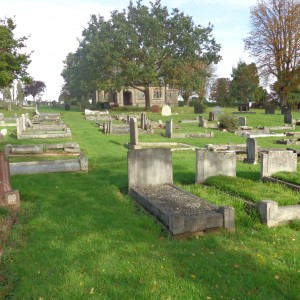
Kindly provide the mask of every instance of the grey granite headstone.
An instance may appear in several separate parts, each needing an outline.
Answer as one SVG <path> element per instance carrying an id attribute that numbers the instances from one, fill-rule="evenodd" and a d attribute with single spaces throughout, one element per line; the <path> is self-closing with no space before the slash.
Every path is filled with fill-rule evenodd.
<path id="1" fill-rule="evenodd" d="M 239 117 L 238 121 L 238 125 L 241 126 L 247 126 L 247 121 L 246 117 Z"/>
<path id="2" fill-rule="evenodd" d="M 247 138 L 247 162 L 249 163 L 256 164 L 258 160 L 258 148 L 256 140 L 253 138 Z"/>
<path id="3" fill-rule="evenodd" d="M 166 132 L 166 137 L 171 138 L 172 138 L 172 134 L 173 120 L 168 120 L 170 121 L 166 121 L 166 126 L 165 124 Z"/>

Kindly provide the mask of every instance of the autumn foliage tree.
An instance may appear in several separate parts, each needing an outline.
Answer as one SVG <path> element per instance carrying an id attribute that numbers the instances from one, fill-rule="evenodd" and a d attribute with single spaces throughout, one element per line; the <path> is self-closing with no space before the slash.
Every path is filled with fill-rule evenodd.
<path id="1" fill-rule="evenodd" d="M 23 90 L 24 96 L 27 96 L 32 95 L 34 102 L 36 97 L 37 96 L 41 94 L 45 91 L 46 87 L 45 83 L 42 81 L 34 81 L 24 86 L 24 92 Z"/>
<path id="2" fill-rule="evenodd" d="M 248 37 L 244 40 L 246 50 L 249 50 L 251 54 L 255 59 L 260 72 L 265 78 L 270 78 L 275 79 L 274 89 L 280 100 L 281 105 L 286 105 L 290 94 L 300 82 L 300 2 L 296 0 L 258 0 L 257 4 L 251 8 L 250 14 L 251 30 Z"/>

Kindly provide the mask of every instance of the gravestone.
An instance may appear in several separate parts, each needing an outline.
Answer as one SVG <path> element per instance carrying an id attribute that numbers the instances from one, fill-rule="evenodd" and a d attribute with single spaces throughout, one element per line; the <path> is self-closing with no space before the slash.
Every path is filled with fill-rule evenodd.
<path id="1" fill-rule="evenodd" d="M 215 119 L 215 113 L 214 112 L 210 112 L 209 115 L 209 121 L 214 121 Z"/>
<path id="2" fill-rule="evenodd" d="M 164 105 L 162 108 L 161 114 L 163 115 L 161 116 L 171 116 L 171 107 L 168 105 Z"/>
<path id="3" fill-rule="evenodd" d="M 236 155 L 235 151 L 211 151 L 207 149 L 196 149 L 196 174 L 195 183 L 202 183 L 209 177 L 219 175 L 233 176 L 234 178 L 236 175 Z"/>
<path id="4" fill-rule="evenodd" d="M 200 115 L 198 118 L 199 120 L 199 126 L 205 128 L 206 128 L 207 122 L 208 121 L 203 118 L 205 117 Z"/>
<path id="5" fill-rule="evenodd" d="M 246 141 L 247 147 L 247 157 L 246 161 L 247 163 L 256 164 L 258 161 L 258 148 L 256 140 L 253 138 L 247 138 L 247 143 Z"/>
<path id="6" fill-rule="evenodd" d="M 194 106 L 194 113 L 197 114 L 203 114 L 204 112 L 204 107 L 201 103 L 197 102 L 196 102 Z"/>
<path id="7" fill-rule="evenodd" d="M 269 105 L 265 107 L 265 114 L 275 114 L 275 106 L 271 105 Z"/>
<path id="8" fill-rule="evenodd" d="M 269 153 L 263 153 L 261 156 L 261 178 L 265 177 L 269 177 L 273 174 L 277 172 L 285 171 L 290 172 L 296 172 L 297 170 L 297 153 L 293 153 L 293 151 L 269 151 Z"/>
<path id="9" fill-rule="evenodd" d="M 147 130 L 147 120 L 146 113 L 143 112 L 141 115 L 141 129 L 143 130 Z"/>
<path id="10" fill-rule="evenodd" d="M 285 114 L 284 117 L 284 123 L 289 124 L 293 124 L 293 116 L 290 114 Z"/>
<path id="11" fill-rule="evenodd" d="M 166 137 L 168 138 L 172 138 L 172 134 L 173 120 L 168 120 L 170 121 L 166 121 L 166 126 L 165 124 L 166 132 Z"/>
<path id="12" fill-rule="evenodd" d="M 238 111 L 241 112 L 248 112 L 249 110 L 249 103 L 241 103 L 243 104 L 239 104 L 238 107 Z"/>
<path id="13" fill-rule="evenodd" d="M 0 153 L 0 205 L 8 206 L 12 206 L 19 207 L 20 205 L 20 201 L 19 192 L 16 190 L 12 190 L 11 184 L 10 181 L 10 171 L 9 162 L 5 159 L 5 155 L 4 153 Z"/>
<path id="14" fill-rule="evenodd" d="M 287 106 L 282 106 L 281 109 L 281 115 L 287 115 L 291 114 L 292 109 L 291 108 L 290 106 L 286 105 Z"/>
<path id="15" fill-rule="evenodd" d="M 136 118 L 130 118 L 130 140 L 129 147 L 132 149 L 140 149 L 138 138 L 138 129 L 137 122 Z"/>
<path id="16" fill-rule="evenodd" d="M 151 110 L 152 113 L 159 113 L 160 111 L 160 109 L 159 105 L 152 105 Z"/>
<path id="17" fill-rule="evenodd" d="M 223 114 L 222 113 L 222 108 L 219 106 L 215 106 L 212 110 L 212 112 L 216 114 L 217 115 Z"/>
<path id="18" fill-rule="evenodd" d="M 66 103 L 64 106 L 65 111 L 69 111 L 71 108 L 70 104 Z"/>
<path id="19" fill-rule="evenodd" d="M 238 125 L 241 126 L 247 126 L 247 121 L 246 117 L 239 117 L 238 120 Z"/>
<path id="20" fill-rule="evenodd" d="M 151 149 L 144 149 L 134 150 L 128 151 L 128 187 L 130 188 L 134 186 L 144 186 L 162 184 L 169 183 L 173 184 L 173 177 L 172 160 L 171 149 L 157 148 Z"/>

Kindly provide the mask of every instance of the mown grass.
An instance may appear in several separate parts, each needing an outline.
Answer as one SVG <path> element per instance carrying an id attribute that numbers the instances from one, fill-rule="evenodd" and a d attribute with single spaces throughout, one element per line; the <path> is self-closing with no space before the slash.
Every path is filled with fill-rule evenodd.
<path id="1" fill-rule="evenodd" d="M 193 151 L 173 152 L 173 163 L 174 181 L 186 189 L 218 205 L 234 205 L 236 213 L 236 233 L 229 233 L 225 231 L 189 240 L 173 240 L 156 220 L 136 206 L 127 194 L 127 149 L 122 145 L 128 141 L 128 136 L 103 135 L 93 122 L 84 120 L 81 113 L 73 110 L 67 112 L 57 109 L 65 122 L 72 129 L 73 139 L 63 139 L 59 141 L 73 141 L 79 143 L 81 149 L 89 159 L 89 173 L 73 173 L 22 175 L 12 176 L 12 186 L 20 191 L 22 205 L 18 217 L 18 221 L 13 227 L 0 268 L 0 298 L 7 299 L 280 299 L 299 299 L 300 283 L 300 231 L 296 223 L 269 229 L 260 223 L 256 214 L 245 209 L 242 194 L 234 195 L 228 190 L 194 184 L 195 174 L 195 155 Z M 253 194 L 258 195 L 263 186 L 267 186 L 266 192 L 276 188 L 272 185 L 259 185 L 258 178 L 259 172 L 258 167 L 238 163 L 237 175 L 245 185 L 240 185 L 238 190 L 257 190 Z M 246 138 L 216 131 L 215 139 L 188 139 L 188 143 L 201 148 L 207 143 L 244 143 Z M 152 136 L 140 135 L 140 140 L 170 141 L 156 134 Z M 183 110 L 182 119 L 195 117 L 190 108 L 177 108 L 174 112 Z M 182 130 L 200 131 L 197 124 L 182 125 Z M 8 136 L 6 142 L 20 144 L 13 136 Z M 261 112 L 256 114 L 258 124 L 265 116 Z M 159 114 L 149 114 L 149 118 L 163 119 Z M 282 117 L 277 115 L 277 124 Z M 187 142 L 184 138 L 175 140 Z M 52 144 L 58 141 L 44 141 Z"/>

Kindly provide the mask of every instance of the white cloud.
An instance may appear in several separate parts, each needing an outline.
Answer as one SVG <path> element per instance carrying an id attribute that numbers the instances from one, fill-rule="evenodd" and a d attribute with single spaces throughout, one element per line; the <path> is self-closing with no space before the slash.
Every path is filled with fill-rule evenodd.
<path id="1" fill-rule="evenodd" d="M 63 61 L 69 52 L 74 52 L 78 46 L 77 38 L 81 38 L 81 32 L 87 24 L 92 14 L 100 14 L 105 17 L 109 17 L 111 11 L 124 9 L 129 5 L 129 0 L 113 0 L 109 1 L 99 0 L 1 0 L 0 18 L 15 16 L 17 27 L 15 32 L 17 36 L 30 36 L 26 43 L 28 51 L 34 51 L 31 56 L 32 62 L 28 70 L 35 79 L 44 81 L 47 87 L 45 99 L 58 99 L 63 80 L 60 74 L 63 68 Z M 249 18 L 248 6 L 255 4 L 255 0 L 184 0 L 166 1 L 162 0 L 162 4 L 172 8 L 177 7 L 182 11 L 192 16 L 196 23 L 206 26 L 210 19 L 215 26 L 213 33 L 216 41 L 222 45 L 222 53 L 223 59 L 219 66 L 219 74 L 230 74 L 232 68 L 244 54 L 242 39 L 247 31 L 244 20 Z M 146 0 L 142 3 L 148 4 Z"/>

